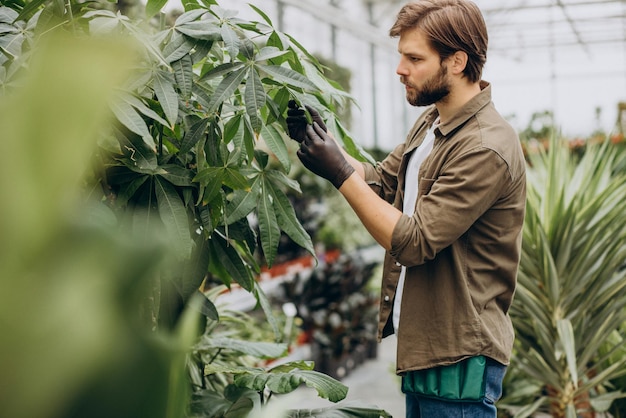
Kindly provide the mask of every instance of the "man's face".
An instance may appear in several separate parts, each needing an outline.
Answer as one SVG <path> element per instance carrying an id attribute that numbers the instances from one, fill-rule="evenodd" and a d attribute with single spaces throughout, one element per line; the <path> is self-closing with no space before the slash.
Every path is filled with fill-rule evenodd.
<path id="1" fill-rule="evenodd" d="M 427 106 L 444 100 L 450 92 L 451 88 L 447 72 L 447 66 L 441 63 L 439 55 L 430 46 L 420 30 L 416 29 L 404 32 L 400 37 L 398 48 L 401 57 L 396 71 L 405 87 L 407 101 L 414 106 Z"/>

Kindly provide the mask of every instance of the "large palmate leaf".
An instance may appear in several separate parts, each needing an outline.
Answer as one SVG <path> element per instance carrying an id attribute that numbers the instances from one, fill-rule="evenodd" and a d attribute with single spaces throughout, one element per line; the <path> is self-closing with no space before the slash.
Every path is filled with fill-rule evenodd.
<path id="1" fill-rule="evenodd" d="M 265 258 L 269 266 L 271 266 L 276 255 L 278 246 L 280 239 L 280 230 L 272 202 L 273 197 L 270 192 L 270 191 L 262 187 L 257 210 L 261 243 L 264 253 Z"/>
<path id="2" fill-rule="evenodd" d="M 136 110 L 127 102 L 118 100 L 114 100 L 111 104 L 111 109 L 119 121 L 127 128 L 141 137 L 147 145 L 156 151 L 156 145 L 151 135 L 145 122 Z"/>
<path id="3" fill-rule="evenodd" d="M 284 137 L 274 125 L 265 125 L 261 131 L 261 136 L 268 147 L 274 154 L 284 168 L 286 172 L 289 172 L 291 168 L 291 162 L 288 151 L 286 146 Z"/>
<path id="4" fill-rule="evenodd" d="M 171 63 L 174 70 L 176 84 L 180 90 L 183 98 L 188 100 L 191 96 L 194 76 L 193 71 L 193 62 L 191 56 L 185 54 L 179 59 Z"/>
<path id="5" fill-rule="evenodd" d="M 235 351 L 241 354 L 253 356 L 257 358 L 268 359 L 274 359 L 284 356 L 287 352 L 288 348 L 286 344 L 280 344 L 264 342 L 257 342 L 240 340 L 224 337 L 210 337 L 202 340 L 196 347 L 201 350 L 210 349 L 221 349 Z M 216 370 L 209 366 L 206 370 L 207 372 Z"/>
<path id="6" fill-rule="evenodd" d="M 189 38 L 216 41 L 221 39 L 220 27 L 213 22 L 204 19 L 201 21 L 191 21 L 176 25 L 175 30 L 190 37 Z"/>
<path id="7" fill-rule="evenodd" d="M 293 207 L 287 196 L 279 189 L 271 183 L 266 182 L 266 187 L 273 199 L 272 203 L 276 216 L 279 227 L 296 243 L 308 251 L 311 255 L 315 254 L 312 241 L 309 235 L 298 220 Z"/>
<path id="8" fill-rule="evenodd" d="M 347 387 L 331 377 L 312 370 L 313 365 L 309 362 L 292 362 L 270 369 L 268 374 L 263 370 L 256 372 L 251 372 L 237 375 L 234 382 L 239 386 L 261 391 L 266 388 L 274 393 L 282 394 L 289 393 L 293 391 L 303 384 L 315 389 L 320 397 L 330 400 L 332 402 L 338 402 L 346 398 L 348 389 Z"/>
<path id="9" fill-rule="evenodd" d="M 254 287 L 254 279 L 250 269 L 239 254 L 237 250 L 228 240 L 224 238 L 218 233 L 214 233 L 209 242 L 212 255 L 209 270 L 213 271 L 228 285 L 233 278 L 243 288 L 248 291 L 252 291 Z"/>
<path id="10" fill-rule="evenodd" d="M 320 396 L 333 402 L 338 402 L 346 398 L 348 388 L 338 381 L 328 376 L 313 370 L 313 362 L 298 361 L 286 363 L 270 369 L 243 367 L 236 367 L 210 364 L 205 367 L 205 374 L 220 373 L 230 373 L 235 375 L 235 385 L 261 392 L 267 389 L 273 393 L 284 394 L 292 392 L 303 384 L 315 389 Z"/>
<path id="11" fill-rule="evenodd" d="M 233 71 L 223 79 L 216 89 L 209 103 L 207 111 L 210 113 L 216 111 L 218 107 L 231 98 L 234 93 L 239 87 L 241 83 L 247 75 L 247 68 L 242 68 Z"/>
<path id="12" fill-rule="evenodd" d="M 171 127 L 175 125 L 178 115 L 178 95 L 175 90 L 174 84 L 177 82 L 171 73 L 163 71 L 155 71 L 154 73 L 153 88 L 161 106 Z"/>
<path id="13" fill-rule="evenodd" d="M 241 219 L 251 213 L 258 204 L 259 194 L 261 193 L 260 180 L 257 179 L 252 186 L 250 190 L 236 190 L 232 199 L 228 204 L 226 208 L 226 217 L 225 221 L 227 224 L 231 224 Z"/>
<path id="14" fill-rule="evenodd" d="M 182 187 L 188 187 L 192 186 L 192 182 L 193 172 L 188 169 L 175 164 L 169 164 L 167 165 L 163 165 L 159 167 L 158 175 L 162 177 L 175 186 Z"/>
<path id="15" fill-rule="evenodd" d="M 220 29 L 220 33 L 225 46 L 229 53 L 231 60 L 238 56 L 240 45 L 239 39 L 236 33 L 230 26 L 226 25 L 222 25 Z"/>
<path id="16" fill-rule="evenodd" d="M 132 106 L 144 115 L 166 126 L 169 124 L 159 115 L 149 107 L 140 99 L 133 95 L 129 94 L 125 92 L 119 92 L 119 99 Z"/>
<path id="17" fill-rule="evenodd" d="M 162 8 L 166 5 L 167 1 L 168 0 L 147 0 L 145 12 L 148 19 L 152 17 L 161 11 Z"/>
<path id="18" fill-rule="evenodd" d="M 263 123 L 260 117 L 260 109 L 265 105 L 266 99 L 266 94 L 260 78 L 257 72 L 252 68 L 248 77 L 245 89 L 245 101 L 247 113 L 250 119 L 255 132 L 260 132 Z"/>
<path id="19" fill-rule="evenodd" d="M 170 63 L 174 63 L 190 53 L 196 44 L 196 42 L 183 34 L 178 32 L 174 32 L 171 34 L 171 38 L 169 42 L 165 44 L 162 54 L 163 54 L 165 60 Z"/>
<path id="20" fill-rule="evenodd" d="M 257 67 L 264 72 L 273 77 L 276 81 L 297 87 L 310 90 L 315 90 L 317 89 L 316 85 L 303 75 L 298 72 L 286 67 L 274 65 L 268 65 L 258 64 Z"/>

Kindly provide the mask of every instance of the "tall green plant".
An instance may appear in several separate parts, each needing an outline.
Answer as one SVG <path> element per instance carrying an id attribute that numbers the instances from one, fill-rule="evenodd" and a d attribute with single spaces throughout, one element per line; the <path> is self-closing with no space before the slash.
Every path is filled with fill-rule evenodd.
<path id="1" fill-rule="evenodd" d="M 553 137 L 548 150 L 531 156 L 528 178 L 527 212 L 523 234 L 523 249 L 519 275 L 519 285 L 511 312 L 517 335 L 514 364 L 516 377 L 536 382 L 536 392 L 528 394 L 528 386 L 519 389 L 525 394 L 518 401 L 529 405 L 517 411 L 517 416 L 525 417 L 537 410 L 549 411 L 553 416 L 573 418 L 591 408 L 594 412 L 606 410 L 614 399 L 625 395 L 611 386 L 609 381 L 626 373 L 626 357 L 614 355 L 621 349 L 626 318 L 626 272 L 623 267 L 626 256 L 626 214 L 622 200 L 626 193 L 626 174 L 616 171 L 626 155 L 608 142 L 589 146 L 582 158 L 571 153 Z M 508 394 L 509 400 L 521 395 L 512 389 Z"/>
<path id="2" fill-rule="evenodd" d="M 163 239 L 158 230 L 151 231 L 148 241 L 130 236 L 116 225 L 114 214 L 96 201 L 84 202 L 82 179 L 95 148 L 98 132 L 112 123 L 107 109 L 112 90 L 123 83 L 135 59 L 131 45 L 113 40 L 80 39 L 56 33 L 42 45 L 29 63 L 28 73 L 20 76 L 20 85 L 0 97 L 0 124 L 2 128 L 0 162 L 0 372 L 0 416 L 18 418 L 144 416 L 171 418 L 184 416 L 189 387 L 185 380 L 185 354 L 197 336 L 198 314 L 189 309 L 174 333 L 161 332 L 156 339 L 139 318 L 137 306 L 151 282 L 152 274 L 166 263 Z M 0 16 L 7 12 L 0 7 Z"/>
<path id="3" fill-rule="evenodd" d="M 94 36 L 120 36 L 132 38 L 138 45 L 139 63 L 133 76 L 123 88 L 117 90 L 111 108 L 119 123 L 112 129 L 102 133 L 99 169 L 92 180 L 93 189 L 118 213 L 130 229 L 140 232 L 162 224 L 170 234 L 171 251 L 182 263 L 178 268 L 162 273 L 161 284 L 154 292 L 162 298 L 160 317 L 176 319 L 176 311 L 208 275 L 230 286 L 233 281 L 263 299 L 262 290 L 256 285 L 255 276 L 259 271 L 257 242 L 264 256 L 263 264 L 273 265 L 281 232 L 313 254 L 311 239 L 298 221 L 286 193 L 289 188 L 300 192 L 298 183 L 288 178 L 291 167 L 290 142 L 287 137 L 284 114 L 290 99 L 317 107 L 328 119 L 328 125 L 338 133 L 351 153 L 359 156 L 359 149 L 333 114 L 350 97 L 324 76 L 317 60 L 293 38 L 274 29 L 268 16 L 252 5 L 262 21 L 249 21 L 237 18 L 237 12 L 220 8 L 215 1 L 185 1 L 185 11 L 171 27 L 156 28 L 107 10 L 88 10 L 89 3 L 68 2 L 61 12 L 57 3 L 39 1 L 24 5 L 18 13 L 8 8 L 2 8 L 3 31 L 0 35 L 0 45 L 5 53 L 0 81 L 6 87 L 18 78 L 20 68 L 27 68 L 27 56 L 33 49 L 31 40 L 44 38 L 48 33 L 65 29 Z M 154 14 L 163 3 L 149 2 L 148 15 Z M 249 221 L 251 213 L 258 224 L 259 237 Z M 36 5 L 47 7 L 36 12 Z"/>
<path id="4" fill-rule="evenodd" d="M 211 1 L 189 1 L 173 27 L 157 27 L 107 10 L 96 2 L 35 0 L 31 2 L 15 0 L 0 8 L 0 88 L 4 94 L 20 91 L 45 45 L 59 33 L 69 34 L 68 39 L 107 39 L 134 50 L 120 61 L 120 67 L 135 65 L 130 77 L 122 85 L 99 84 L 109 66 L 92 66 L 94 89 L 114 93 L 108 105 L 116 120 L 95 130 L 99 107 L 90 108 L 91 89 L 81 87 L 90 74 L 66 61 L 73 71 L 58 71 L 39 89 L 53 93 L 45 107 L 33 96 L 41 114 L 29 114 L 25 137 L 10 138 L 27 147 L 41 140 L 41 145 L 14 157 L 42 156 L 54 187 L 33 191 L 16 187 L 6 174 L 2 179 L 16 195 L 26 193 L 26 206 L 10 205 L 2 223 L 2 247 L 12 242 L 37 252 L 18 251 L 19 257 L 3 258 L 2 278 L 49 274 L 48 266 L 65 268 L 50 277 L 53 290 L 58 283 L 81 301 L 72 316 L 78 329 L 91 312 L 114 318 L 95 323 L 122 330 L 112 337 L 102 329 L 90 330 L 99 336 L 87 342 L 116 341 L 122 348 L 111 351 L 106 343 L 96 348 L 96 371 L 101 371 L 102 380 L 90 381 L 76 379 L 63 386 L 68 355 L 42 356 L 35 364 L 50 358 L 54 360 L 55 391 L 44 378 L 35 383 L 33 397 L 23 396 L 33 373 L 9 370 L 20 379 L 5 396 L 10 400 L 9 416 L 19 416 L 22 399 L 33 399 L 23 416 L 53 415 L 70 404 L 70 415 L 138 416 L 137 409 L 155 416 L 177 417 L 185 414 L 188 386 L 184 378 L 183 356 L 196 335 L 194 310 L 202 310 L 213 322 L 219 317 L 216 307 L 208 300 L 183 310 L 203 280 L 218 280 L 229 286 L 235 283 L 255 294 L 267 313 L 270 307 L 255 279 L 260 263 L 273 264 L 280 234 L 285 233 L 313 254 L 312 242 L 297 219 L 285 192 L 300 188 L 289 176 L 291 161 L 283 114 L 291 98 L 318 108 L 354 155 L 360 154 L 343 127 L 333 116 L 336 105 L 350 98 L 321 73 L 319 64 L 296 40 L 273 29 L 269 18 L 254 6 L 263 22 L 245 21 Z M 72 186 L 84 179 L 93 215 L 91 222 L 101 223 L 93 238 L 97 244 L 101 229 L 116 234 L 119 228 L 134 239 L 130 249 L 112 238 L 103 247 L 84 245 L 85 240 L 67 240 L 74 244 L 61 246 L 52 233 L 41 239 L 40 234 L 49 230 L 43 221 L 25 229 L 19 227 L 46 218 L 37 215 L 64 201 L 63 185 L 52 180 L 85 167 L 93 162 L 91 176 L 74 175 Z M 267 379 L 263 385 L 240 378 L 241 387 L 263 392 L 281 372 L 289 373 L 290 386 L 279 385 L 281 392 L 303 383 L 318 385 L 324 395 L 336 401 L 346 394 L 342 384 L 308 370 L 310 364 L 302 363 L 276 370 L 249 370 L 258 379 Z M 172 326 L 174 334 L 157 327 L 151 336 L 134 320 L 139 294 L 156 324 Z M 3 357 L 22 365 L 40 348 L 52 352 L 49 347 L 30 347 L 20 352 L 12 342 L 0 346 Z M 330 412 L 306 413 L 312 416 L 378 416 L 382 411 L 339 406 Z M 10 292 L 11 282 L 1 283 L 12 303 L 3 305 L 1 323 L 9 323 L 8 318 L 30 280 Z M 33 260 L 45 247 L 57 249 L 43 264 L 20 265 L 16 261 Z M 83 284 L 91 290 L 92 276 L 105 301 L 90 298 L 91 292 L 80 293 Z M 147 18 L 157 14 L 164 1 L 149 1 Z M 25 177 L 43 174 L 38 164 L 29 164 Z M 77 130 L 65 118 L 90 126 L 92 130 Z M 85 154 L 97 139 L 99 147 L 90 159 Z M 98 48 L 85 55 L 98 65 Z M 244 416 L 241 410 L 214 416 Z M 281 338 L 276 322 L 271 320 L 277 341 Z M 81 355 L 89 361 L 93 353 L 87 349 Z M 99 106 L 106 102 L 99 95 L 93 102 Z M 243 344 L 244 351 L 254 349 L 255 343 Z M 258 221 L 258 238 L 250 219 Z M 145 390 L 144 396 L 133 397 L 135 390 Z M 110 286 L 102 286 L 102 280 L 111 276 Z M 82 377 L 82 369 L 66 375 Z M 257 259 L 259 244 L 265 260 Z M 62 280 L 69 269 L 71 283 Z M 139 400 L 130 406 L 125 396 Z M 51 197 L 48 205 L 40 204 L 47 195 Z M 152 395 L 159 399 L 146 407 Z M 20 212 L 19 222 L 9 222 Z M 11 150 L 14 142 L 2 141 Z M 165 231 L 166 239 L 155 231 Z M 165 255 L 161 244 L 170 250 Z M 109 215 L 117 215 L 117 223 Z"/>

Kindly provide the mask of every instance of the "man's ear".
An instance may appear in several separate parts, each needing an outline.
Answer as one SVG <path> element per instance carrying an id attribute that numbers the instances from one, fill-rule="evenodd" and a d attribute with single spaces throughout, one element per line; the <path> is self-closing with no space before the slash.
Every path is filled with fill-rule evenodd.
<path id="1" fill-rule="evenodd" d="M 453 74 L 459 75 L 462 74 L 466 67 L 468 60 L 468 56 L 466 52 L 462 51 L 456 51 L 453 55 L 449 57 L 450 59 L 450 66 L 449 68 Z"/>

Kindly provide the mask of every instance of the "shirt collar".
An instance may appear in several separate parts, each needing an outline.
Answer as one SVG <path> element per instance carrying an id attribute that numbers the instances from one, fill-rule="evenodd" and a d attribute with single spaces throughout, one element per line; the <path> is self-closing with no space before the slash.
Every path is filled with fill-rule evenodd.
<path id="1" fill-rule="evenodd" d="M 491 84 L 485 81 L 480 81 L 481 92 L 468 101 L 452 118 L 445 123 L 441 123 L 436 130 L 436 133 L 446 137 L 448 135 L 466 122 L 483 108 L 491 102 Z M 439 116 L 435 107 L 427 119 L 429 123 L 433 121 Z"/>

